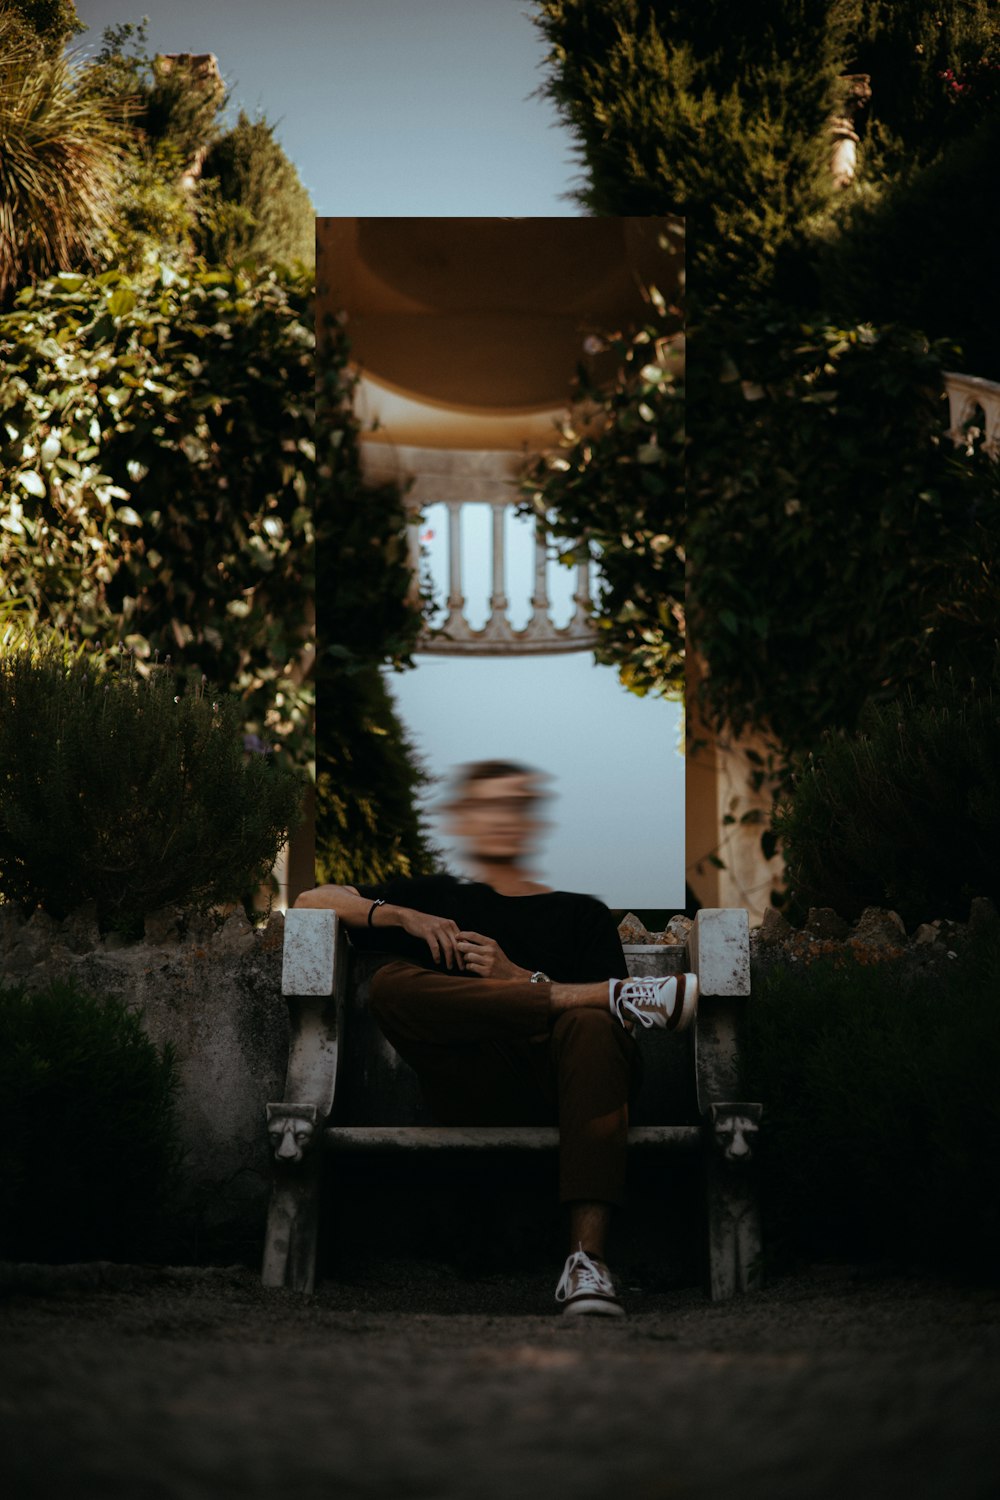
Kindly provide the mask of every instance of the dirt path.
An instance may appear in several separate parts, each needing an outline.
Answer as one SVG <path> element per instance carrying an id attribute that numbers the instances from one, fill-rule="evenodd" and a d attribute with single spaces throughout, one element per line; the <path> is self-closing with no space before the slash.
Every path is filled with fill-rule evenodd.
<path id="1" fill-rule="evenodd" d="M 311 1299 L 261 1290 L 250 1270 L 0 1268 L 4 1352 L 0 1389 L 0 1489 L 7 1500 L 292 1500 L 409 1500 L 535 1500 L 943 1500 L 994 1500 L 1000 1489 L 1000 1294 L 899 1278 L 871 1279 L 834 1267 L 783 1280 L 739 1303 L 712 1306 L 695 1289 L 633 1298 L 630 1319 L 563 1323 L 549 1312 L 550 1280 L 493 1278 L 477 1283 L 402 1264 L 350 1285 L 327 1286 Z"/>

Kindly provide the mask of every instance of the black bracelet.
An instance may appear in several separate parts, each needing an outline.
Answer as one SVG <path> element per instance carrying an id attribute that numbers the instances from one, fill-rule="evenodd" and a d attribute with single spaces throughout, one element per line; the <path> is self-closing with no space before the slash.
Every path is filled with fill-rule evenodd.
<path id="1" fill-rule="evenodd" d="M 384 898 L 379 898 L 374 900 L 369 910 L 367 918 L 367 925 L 371 927 L 374 924 L 372 920 L 374 911 L 376 908 L 386 904 L 386 903 Z"/>

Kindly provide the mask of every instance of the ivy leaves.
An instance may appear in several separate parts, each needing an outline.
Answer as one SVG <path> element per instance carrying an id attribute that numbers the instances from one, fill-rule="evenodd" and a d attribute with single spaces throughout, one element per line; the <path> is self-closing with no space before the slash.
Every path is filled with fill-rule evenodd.
<path id="1" fill-rule="evenodd" d="M 312 629 L 302 603 L 313 591 L 314 500 L 317 482 L 313 416 L 314 348 L 309 281 L 284 272 L 207 270 L 196 265 L 183 274 L 164 266 L 142 282 L 115 271 L 96 276 L 62 274 L 22 292 L 0 323 L 0 480 L 5 498 L 0 537 L 0 563 L 9 593 L 23 598 L 33 620 L 103 645 L 124 644 L 142 664 L 169 653 L 180 673 L 226 686 L 244 700 L 248 727 L 284 745 L 295 761 L 310 759 L 312 691 L 301 663 Z"/>
<path id="2" fill-rule="evenodd" d="M 595 654 L 598 661 L 617 666 L 622 684 L 639 695 L 651 693 L 677 697 L 683 693 L 684 629 L 684 384 L 679 372 L 678 315 L 654 292 L 649 325 L 632 336 L 613 334 L 606 342 L 617 358 L 617 374 L 611 389 L 598 388 L 580 368 L 571 414 L 562 431 L 562 446 L 538 459 L 527 469 L 522 486 L 532 512 L 547 520 L 549 534 L 572 543 L 559 556 L 568 563 L 594 558 L 599 562 L 602 582 L 595 615 L 600 638 Z"/>
<path id="3" fill-rule="evenodd" d="M 826 728 L 853 728 L 865 700 L 893 698 L 908 684 L 922 692 L 933 662 L 976 672 L 993 637 L 983 626 L 997 614 L 999 488 L 996 470 L 982 454 L 958 454 L 947 438 L 942 369 L 948 350 L 909 330 L 807 322 L 780 308 L 763 306 L 737 317 L 717 317 L 696 331 L 699 349 L 689 479 L 693 493 L 688 541 L 692 575 L 691 630 L 700 651 L 712 666 L 703 690 L 713 718 L 733 728 L 765 728 L 787 753 L 809 749 Z"/>
<path id="4" fill-rule="evenodd" d="M 359 451 L 360 425 L 352 404 L 356 379 L 349 365 L 350 350 L 343 324 L 330 318 L 320 338 L 317 431 L 321 493 L 317 517 L 320 574 L 327 584 L 323 591 L 319 670 L 332 673 L 355 672 L 389 663 L 396 667 L 408 666 L 423 622 L 423 602 L 411 575 L 406 534 L 407 519 L 400 493 L 392 486 L 367 487 L 362 481 Z"/>

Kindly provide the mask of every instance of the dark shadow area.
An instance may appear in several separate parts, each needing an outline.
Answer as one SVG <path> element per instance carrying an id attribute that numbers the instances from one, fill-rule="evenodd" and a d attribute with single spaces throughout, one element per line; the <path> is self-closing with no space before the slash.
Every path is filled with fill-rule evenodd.
<path id="1" fill-rule="evenodd" d="M 352 1286 L 360 1301 L 401 1310 L 519 1315 L 550 1314 L 556 1282 L 568 1249 L 563 1212 L 558 1205 L 555 1155 L 513 1155 L 484 1151 L 471 1156 L 430 1152 L 411 1156 L 333 1155 L 327 1158 L 322 1214 L 320 1275 L 323 1285 Z M 631 1306 L 648 1296 L 679 1288 L 702 1289 L 704 1230 L 698 1160 L 674 1159 L 632 1160 L 629 1167 L 628 1201 L 615 1220 L 609 1256 Z"/>

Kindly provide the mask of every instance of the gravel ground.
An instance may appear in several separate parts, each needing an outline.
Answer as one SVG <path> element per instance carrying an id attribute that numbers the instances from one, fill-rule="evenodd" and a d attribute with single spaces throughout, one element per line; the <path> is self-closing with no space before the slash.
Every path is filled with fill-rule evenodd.
<path id="1" fill-rule="evenodd" d="M 7 1500 L 217 1500 L 432 1497 L 436 1500 L 581 1497 L 585 1500 L 842 1500 L 994 1500 L 1000 1493 L 1000 1292 L 821 1266 L 730 1304 L 712 1305 L 694 1288 L 631 1297 L 629 1319 L 562 1321 L 550 1311 L 553 1278 L 495 1276 L 477 1282 L 438 1268 L 398 1262 L 348 1283 L 326 1284 L 311 1298 L 264 1290 L 245 1268 L 0 1267 L 5 1354 L 0 1382 L 0 1487 Z"/>

